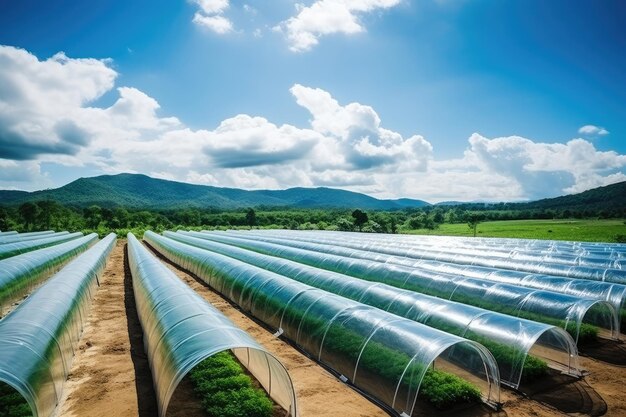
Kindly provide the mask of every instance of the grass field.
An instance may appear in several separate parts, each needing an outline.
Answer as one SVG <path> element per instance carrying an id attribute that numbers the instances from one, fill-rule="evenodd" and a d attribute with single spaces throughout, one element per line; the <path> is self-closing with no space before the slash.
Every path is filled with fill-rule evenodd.
<path id="1" fill-rule="evenodd" d="M 622 242 L 626 237 L 626 225 L 623 220 L 616 219 L 604 220 L 524 220 L 483 222 L 477 226 L 477 236 L 484 237 L 495 237 L 541 239 L 568 240 L 606 242 Z M 438 235 L 461 236 L 472 236 L 473 232 L 465 222 L 461 224 L 442 224 L 437 230 L 428 230 L 424 229 L 405 231 L 403 233 Z"/>

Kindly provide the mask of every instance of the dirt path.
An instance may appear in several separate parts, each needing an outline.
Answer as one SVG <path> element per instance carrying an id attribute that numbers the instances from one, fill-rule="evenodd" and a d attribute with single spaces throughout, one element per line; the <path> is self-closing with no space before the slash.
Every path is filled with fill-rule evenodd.
<path id="1" fill-rule="evenodd" d="M 156 404 L 148 362 L 143 350 L 142 332 L 136 313 L 129 272 L 125 274 L 125 240 L 118 240 L 101 279 L 101 285 L 94 299 L 89 318 L 76 354 L 69 379 L 64 390 L 65 398 L 59 408 L 58 416 L 67 417 L 97 417 L 101 416 L 130 417 L 152 417 L 157 415 Z"/>
<path id="2" fill-rule="evenodd" d="M 130 275 L 125 264 L 124 240 L 120 240 L 113 251 L 101 280 L 101 287 L 96 295 L 72 369 L 57 416 L 62 417 L 94 417 L 105 416 L 128 417 L 156 417 L 156 405 L 148 363 L 144 353 L 142 335 L 135 308 Z M 268 331 L 187 273 L 167 264 L 180 278 L 273 353 L 287 366 L 296 387 L 301 417 L 384 417 L 386 413 L 350 388 L 288 344 L 276 338 Z M 564 384 L 550 397 L 536 396 L 537 402 L 503 388 L 501 399 L 505 406 L 503 415 L 514 417 L 550 417 L 580 415 L 576 413 L 563 413 L 549 403 L 560 402 L 558 406 L 576 408 L 575 402 L 598 401 L 592 391 L 599 393 L 609 409 L 605 416 L 614 417 L 626 415 L 626 400 L 623 395 L 626 378 L 626 368 L 581 356 L 581 365 L 592 373 L 578 384 Z M 580 400 L 565 401 L 567 396 L 576 392 L 580 392 Z M 598 410 L 602 404 L 596 404 L 591 409 Z M 448 415 L 458 417 L 459 413 L 442 413 Z"/>

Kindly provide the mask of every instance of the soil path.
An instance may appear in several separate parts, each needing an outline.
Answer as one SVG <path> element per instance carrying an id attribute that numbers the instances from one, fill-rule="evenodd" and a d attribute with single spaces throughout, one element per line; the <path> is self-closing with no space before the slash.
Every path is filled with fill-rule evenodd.
<path id="1" fill-rule="evenodd" d="M 142 331 L 137 317 L 129 272 L 125 263 L 125 240 L 120 239 L 112 252 L 100 281 L 101 285 L 94 299 L 89 318 L 76 354 L 70 375 L 64 390 L 65 397 L 59 408 L 58 416 L 67 417 L 111 417 L 153 417 L 157 415 L 156 403 L 148 361 L 144 353 Z"/>

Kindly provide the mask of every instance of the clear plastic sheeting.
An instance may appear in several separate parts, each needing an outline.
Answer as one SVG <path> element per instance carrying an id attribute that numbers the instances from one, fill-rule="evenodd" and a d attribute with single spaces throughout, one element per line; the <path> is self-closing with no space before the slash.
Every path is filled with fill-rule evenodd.
<path id="1" fill-rule="evenodd" d="M 577 351 L 574 340 L 561 328 L 506 315 L 402 289 L 379 283 L 373 283 L 349 276 L 315 268 L 292 261 L 262 254 L 228 245 L 192 237 L 190 233 L 182 232 L 177 233 L 165 232 L 166 237 L 213 252 L 219 253 L 291 278 L 304 283 L 427 325 L 440 330 L 476 341 L 484 345 L 494 356 L 498 364 L 502 383 L 517 389 L 522 381 L 524 365 L 531 349 L 537 352 L 536 356 L 544 360 L 555 369 L 574 376 L 580 376 Z"/>
<path id="2" fill-rule="evenodd" d="M 539 274 L 532 274 L 524 272 L 497 268 L 436 261 L 437 260 L 423 260 L 402 256 L 396 256 L 377 252 L 378 246 L 373 244 L 354 241 L 336 241 L 324 239 L 316 239 L 312 237 L 296 239 L 275 237 L 270 233 L 254 233 L 249 234 L 243 233 L 234 235 L 246 238 L 293 247 L 338 255 L 346 257 L 364 259 L 391 264 L 403 265 L 427 273 L 446 273 L 469 278 L 476 278 L 496 282 L 511 284 L 536 289 L 567 294 L 587 299 L 606 301 L 612 304 L 615 310 L 620 313 L 618 319 L 621 325 L 622 317 L 626 316 L 626 285 Z M 285 236 L 294 236 L 287 232 Z"/>
<path id="3" fill-rule="evenodd" d="M 474 238 L 460 237 L 404 235 L 402 239 L 408 241 L 435 241 L 440 244 L 455 245 L 480 245 L 487 248 L 508 248 L 519 250 L 579 256 L 600 256 L 612 259 L 621 259 L 626 258 L 626 244 L 616 243 L 569 241 L 544 240 L 536 239 L 502 238 Z M 389 235 L 380 235 L 382 236 L 389 237 Z"/>
<path id="4" fill-rule="evenodd" d="M 20 254 L 66 242 L 83 236 L 82 232 L 76 232 L 74 233 L 63 234 L 57 235 L 45 236 L 40 239 L 10 243 L 0 245 L 0 260 L 12 257 Z"/>
<path id="5" fill-rule="evenodd" d="M 26 294 L 43 279 L 57 271 L 59 267 L 86 249 L 98 239 L 97 234 L 92 234 L 46 248 L 29 252 L 6 259 L 0 260 L 0 318 L 9 305 Z"/>
<path id="6" fill-rule="evenodd" d="M 311 356 L 382 405 L 400 415 L 412 415 L 423 378 L 430 367 L 443 369 L 475 384 L 480 389 L 486 404 L 499 403 L 499 377 L 497 365 L 492 355 L 480 344 L 424 325 L 304 284 L 280 275 L 228 257 L 184 244 L 148 231 L 143 235 L 145 240 L 168 259 L 195 274 L 224 296 L 295 344 Z"/>
<path id="7" fill-rule="evenodd" d="M 111 234 L 69 264 L 42 286 L 17 308 L 0 322 L 0 383 L 4 382 L 14 388 L 28 403 L 34 417 L 47 417 L 52 415 L 62 395 L 62 390 L 70 369 L 75 347 L 80 339 L 84 322 L 87 318 L 92 298 L 97 289 L 97 278 L 104 268 L 108 256 L 115 243 L 115 235 Z"/>
<path id="8" fill-rule="evenodd" d="M 445 246 L 445 241 L 430 245 L 426 244 L 408 243 L 404 244 L 396 242 L 387 237 L 368 236 L 364 238 L 357 238 L 351 234 L 347 236 L 342 236 L 335 233 L 319 232 L 291 232 L 283 231 L 283 237 L 294 236 L 308 236 L 317 241 L 324 239 L 329 243 L 342 245 L 365 250 L 374 250 L 379 253 L 390 255 L 470 265 L 474 265 L 566 277 L 622 284 L 626 284 L 626 270 L 622 270 L 620 261 L 606 261 L 606 265 L 602 265 L 596 256 L 591 259 L 577 257 L 569 264 L 552 262 L 549 256 L 546 260 L 538 256 L 531 260 L 529 254 L 503 257 L 487 249 L 469 249 L 457 248 L 453 251 L 441 249 Z"/>
<path id="9" fill-rule="evenodd" d="M 244 239 L 240 234 L 232 235 L 221 233 L 201 233 L 204 238 L 241 247 L 270 255 L 282 257 L 312 266 L 337 272 L 371 281 L 379 282 L 433 296 L 483 308 L 489 310 L 554 325 L 562 328 L 572 335 L 577 343 L 584 340 L 579 338 L 583 324 L 589 325 L 603 338 L 617 339 L 619 334 L 617 313 L 613 305 L 605 301 L 586 299 L 569 295 L 473 278 L 460 277 L 443 271 L 439 272 L 425 271 L 410 267 L 336 255 L 331 246 L 324 246 L 324 251 L 319 252 L 265 242 L 253 236 Z"/>
<path id="10" fill-rule="evenodd" d="M 145 347 L 151 367 L 158 403 L 160 416 L 165 416 L 171 398 L 176 388 L 185 375 L 206 358 L 225 350 L 231 350 L 245 367 L 253 374 L 275 402 L 288 411 L 290 416 L 298 416 L 295 392 L 290 376 L 283 365 L 244 331 L 237 327 L 218 310 L 209 304 L 178 278 L 141 244 L 130 232 L 128 238 L 128 256 L 138 314 L 144 333 Z"/>
<path id="11" fill-rule="evenodd" d="M 21 241 L 31 240 L 38 239 L 44 237 L 52 236 L 55 232 L 51 230 L 47 231 L 23 233 L 19 234 L 14 234 L 8 235 L 0 234 L 0 245 L 6 243 L 11 243 Z M 60 233 L 66 234 L 69 232 L 60 232 L 56 234 L 58 235 Z"/>

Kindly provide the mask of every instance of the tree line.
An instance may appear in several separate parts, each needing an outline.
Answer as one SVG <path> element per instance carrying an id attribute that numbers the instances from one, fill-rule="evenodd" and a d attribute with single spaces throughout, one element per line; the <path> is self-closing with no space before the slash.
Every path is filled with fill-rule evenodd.
<path id="1" fill-rule="evenodd" d="M 432 206 L 393 211 L 366 211 L 356 208 L 350 210 L 336 209 L 275 209 L 263 207 L 254 209 L 220 211 L 213 209 L 190 208 L 174 210 L 137 210 L 118 207 L 112 209 L 94 205 L 83 208 L 64 206 L 52 200 L 33 202 L 28 202 L 16 207 L 0 207 L 0 230 L 16 230 L 22 232 L 38 230 L 61 230 L 90 232 L 94 231 L 103 235 L 113 231 L 123 236 L 129 231 L 140 233 L 148 229 L 157 231 L 183 229 L 217 229 L 254 227 L 311 230 L 357 231 L 375 233 L 397 233 L 408 230 L 425 229 L 435 229 L 444 223 L 467 223 L 469 228 L 475 231 L 478 223 L 485 221 L 539 219 L 591 218 L 624 217 L 624 210 L 608 213 L 604 211 L 559 209 L 513 210 L 495 209 L 476 205 Z"/>

